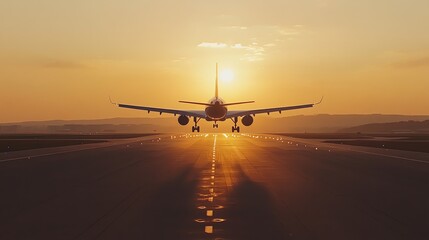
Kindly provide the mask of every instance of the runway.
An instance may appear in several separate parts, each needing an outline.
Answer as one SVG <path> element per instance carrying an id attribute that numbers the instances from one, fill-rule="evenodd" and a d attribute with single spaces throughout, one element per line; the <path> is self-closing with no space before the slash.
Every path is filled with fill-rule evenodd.
<path id="1" fill-rule="evenodd" d="M 0 155 L 0 239 L 429 239 L 429 154 L 412 152 L 322 143 L 316 140 L 298 139 L 275 135 L 249 134 L 182 134 L 149 136 L 130 139 L 123 139 L 100 143 L 13 152 Z"/>

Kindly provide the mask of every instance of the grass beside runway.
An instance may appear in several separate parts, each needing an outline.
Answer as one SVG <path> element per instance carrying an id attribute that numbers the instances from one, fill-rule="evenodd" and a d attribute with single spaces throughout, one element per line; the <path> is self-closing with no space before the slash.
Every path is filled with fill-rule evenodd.
<path id="1" fill-rule="evenodd" d="M 407 141 L 401 140 L 344 140 L 340 141 L 324 141 L 330 143 L 343 144 L 357 146 L 372 147 L 377 148 L 390 149 L 410 151 L 421 152 L 429 153 L 429 141 L 421 141 L 405 140 Z"/>
<path id="2" fill-rule="evenodd" d="M 142 137 L 146 136 L 155 135 L 153 134 L 5 134 L 0 136 L 0 152 L 8 152 L 25 150 L 43 148 L 58 147 L 65 146 L 86 144 L 107 142 L 107 141 L 115 139 L 122 139 Z"/>
<path id="3" fill-rule="evenodd" d="M 343 144 L 348 145 L 370 147 L 386 149 L 390 149 L 410 151 L 429 153 L 429 134 L 421 133 L 381 133 L 377 134 L 363 133 L 285 133 L 280 135 L 296 138 L 309 139 L 315 139 L 323 141 L 327 143 Z"/>

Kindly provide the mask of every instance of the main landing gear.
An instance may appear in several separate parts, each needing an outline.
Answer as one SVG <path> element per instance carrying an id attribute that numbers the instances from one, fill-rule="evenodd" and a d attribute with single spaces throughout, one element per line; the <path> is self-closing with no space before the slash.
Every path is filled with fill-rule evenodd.
<path id="1" fill-rule="evenodd" d="M 197 126 L 197 124 L 201 118 L 194 117 L 193 120 L 194 118 L 194 126 L 192 126 L 192 132 L 196 132 L 194 131 L 200 132 L 200 126 Z"/>
<path id="2" fill-rule="evenodd" d="M 232 132 L 237 131 L 238 134 L 240 132 L 240 128 L 238 125 L 237 127 L 238 117 L 235 117 L 230 119 L 234 122 L 234 126 L 232 126 Z"/>

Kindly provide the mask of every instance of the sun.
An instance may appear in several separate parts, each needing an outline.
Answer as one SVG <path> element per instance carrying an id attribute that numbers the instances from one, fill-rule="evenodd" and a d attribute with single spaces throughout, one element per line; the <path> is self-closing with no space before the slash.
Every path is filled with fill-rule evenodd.
<path id="1" fill-rule="evenodd" d="M 219 75 L 219 79 L 224 82 L 231 82 L 234 78 L 234 72 L 230 69 L 224 69 L 220 71 Z"/>

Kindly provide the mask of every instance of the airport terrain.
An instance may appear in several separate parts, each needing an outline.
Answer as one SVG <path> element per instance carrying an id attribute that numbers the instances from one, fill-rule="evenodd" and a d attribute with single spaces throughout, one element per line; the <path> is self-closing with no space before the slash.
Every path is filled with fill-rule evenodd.
<path id="1" fill-rule="evenodd" d="M 328 143 L 321 139 L 261 134 L 204 134 L 166 134 L 109 139 L 93 143 L 42 148 L 0 153 L 0 239 L 358 239 L 429 239 L 429 153 Z"/>

